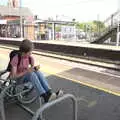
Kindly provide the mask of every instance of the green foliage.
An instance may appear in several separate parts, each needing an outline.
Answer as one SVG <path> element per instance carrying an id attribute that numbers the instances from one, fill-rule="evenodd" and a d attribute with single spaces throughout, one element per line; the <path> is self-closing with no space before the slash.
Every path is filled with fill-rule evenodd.
<path id="1" fill-rule="evenodd" d="M 55 28 L 56 32 L 60 32 L 61 30 L 61 26 L 57 25 L 56 26 Z M 48 24 L 47 27 L 52 29 L 52 24 Z"/>
<path id="2" fill-rule="evenodd" d="M 99 32 L 103 30 L 104 28 L 105 30 L 105 24 L 104 23 L 100 21 L 94 20 L 93 23 L 97 28 L 97 32 L 98 30 Z"/>
<path id="3" fill-rule="evenodd" d="M 103 22 L 94 20 L 95 21 L 90 22 L 86 22 L 82 23 L 77 22 L 76 25 L 77 29 L 81 29 L 85 31 L 98 32 L 99 30 L 99 32 L 103 30 L 104 28 L 105 30 L 105 26 Z"/>
<path id="4" fill-rule="evenodd" d="M 49 28 L 52 28 L 52 24 L 47 24 L 48 29 Z"/>
<path id="5" fill-rule="evenodd" d="M 102 28 L 106 27 L 105 26 L 103 22 L 94 20 L 93 23 L 96 25 L 100 26 Z"/>
<path id="6" fill-rule="evenodd" d="M 76 25 L 77 29 L 80 29 L 85 30 L 85 23 L 81 23 L 77 22 Z"/>
<path id="7" fill-rule="evenodd" d="M 105 27 L 104 23 L 100 21 L 95 20 L 91 22 L 87 22 L 79 23 L 81 22 L 76 22 L 76 28 L 84 31 L 91 32 L 102 32 L 105 28 Z M 55 32 L 60 32 L 61 30 L 61 25 L 56 25 L 55 30 L 57 31 Z M 52 28 L 52 24 L 48 24 L 47 27 Z"/>
<path id="8" fill-rule="evenodd" d="M 60 32 L 61 31 L 61 27 L 60 26 L 56 26 L 55 28 L 56 32 Z"/>

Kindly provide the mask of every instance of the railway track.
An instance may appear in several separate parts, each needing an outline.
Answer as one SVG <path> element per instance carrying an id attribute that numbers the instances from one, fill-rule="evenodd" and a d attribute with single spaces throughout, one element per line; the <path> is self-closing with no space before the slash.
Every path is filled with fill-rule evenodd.
<path id="1" fill-rule="evenodd" d="M 58 59 L 65 60 L 77 63 L 81 63 L 90 65 L 95 66 L 97 66 L 103 68 L 114 70 L 119 71 L 120 69 L 120 62 L 118 61 L 113 61 L 101 59 L 90 57 L 85 56 L 87 55 L 81 56 L 76 56 L 68 54 L 60 53 L 59 53 L 48 51 L 37 49 L 36 48 L 33 52 L 33 54 L 39 55 L 43 56 L 50 57 Z M 9 49 L 9 50 L 18 49 L 18 47 L 14 46 L 12 46 L 0 45 L 0 48 Z"/>

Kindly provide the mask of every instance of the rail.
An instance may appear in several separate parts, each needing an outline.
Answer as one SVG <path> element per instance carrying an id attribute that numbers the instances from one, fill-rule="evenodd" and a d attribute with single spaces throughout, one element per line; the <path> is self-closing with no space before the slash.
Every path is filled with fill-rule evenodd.
<path id="1" fill-rule="evenodd" d="M 77 120 L 77 102 L 76 98 L 72 95 L 71 94 L 67 94 L 55 100 L 44 105 L 40 108 L 37 110 L 32 119 L 33 120 L 38 120 L 39 116 L 40 118 L 40 120 L 43 120 L 43 116 L 42 115 L 43 111 L 44 111 L 54 105 L 57 104 L 66 99 L 72 99 L 73 102 L 73 106 L 74 112 L 73 114 L 74 114 L 73 119 L 73 120 Z"/>
<path id="2" fill-rule="evenodd" d="M 5 115 L 4 104 L 4 100 L 5 92 L 13 85 L 8 85 L 10 86 L 5 87 L 0 94 L 0 111 L 2 120 L 6 120 Z"/>
<path id="3" fill-rule="evenodd" d="M 91 65 L 98 66 L 105 68 L 116 70 L 120 70 L 120 57 L 119 55 L 120 51 L 120 47 L 103 45 L 85 44 L 73 44 L 75 45 L 69 44 L 70 45 L 64 44 L 55 44 L 51 43 L 47 44 L 47 42 L 34 41 L 35 50 L 37 50 L 38 51 L 34 51 L 34 54 L 50 57 L 54 57 L 53 58 L 66 60 L 79 63 L 87 64 Z M 4 42 L 5 46 L 7 44 L 12 45 L 19 46 L 20 42 L 21 41 L 12 40 L 11 41 L 9 37 L 9 40 L 2 40 L 0 37 L 0 43 L 3 44 Z M 10 47 L 2 46 L 2 45 L 0 46 L 1 48 L 10 49 L 14 49 L 16 48 Z M 39 51 L 43 50 L 42 51 L 42 52 Z"/>

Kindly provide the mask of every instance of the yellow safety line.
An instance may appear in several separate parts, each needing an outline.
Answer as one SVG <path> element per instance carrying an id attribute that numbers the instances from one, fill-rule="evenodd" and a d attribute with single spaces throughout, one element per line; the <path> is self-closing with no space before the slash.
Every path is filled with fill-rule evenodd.
<path id="1" fill-rule="evenodd" d="M 64 76 L 54 73 L 52 73 L 51 69 L 50 71 L 48 70 L 43 71 L 49 74 L 52 74 L 61 78 L 63 78 L 70 81 L 81 84 L 85 86 L 86 86 L 96 89 L 100 90 L 113 95 L 120 96 L 120 92 L 115 92 L 111 90 L 109 90 L 105 88 L 99 87 L 88 83 L 82 82 L 81 81 L 70 78 Z"/>
<path id="2" fill-rule="evenodd" d="M 50 74 L 52 74 L 61 78 L 63 78 L 70 81 L 81 84 L 85 86 L 86 86 L 96 89 L 103 91 L 107 93 L 112 94 L 118 96 L 120 96 L 120 92 L 115 92 L 111 90 L 109 90 L 105 88 L 99 87 L 88 83 L 82 82 L 81 81 L 70 78 L 63 76 L 51 71 L 51 70 L 46 69 L 42 69 L 43 71 L 44 72 Z M 3 55 L 5 60 L 5 56 L 3 54 L 2 58 L 3 57 Z"/>

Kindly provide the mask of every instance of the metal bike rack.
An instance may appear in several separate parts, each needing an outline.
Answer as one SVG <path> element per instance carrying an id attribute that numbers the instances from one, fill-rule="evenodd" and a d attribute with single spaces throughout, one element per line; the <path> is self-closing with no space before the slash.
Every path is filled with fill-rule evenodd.
<path id="1" fill-rule="evenodd" d="M 30 109 L 24 105 L 20 104 L 19 105 L 32 115 L 33 115 L 32 120 L 36 120 L 40 117 L 41 120 L 43 120 L 42 114 L 44 110 L 45 110 L 56 104 L 57 104 L 66 99 L 71 99 L 73 102 L 74 111 L 73 115 L 74 113 L 73 120 L 77 120 L 77 101 L 75 97 L 76 96 L 74 96 L 71 94 L 67 94 L 65 95 L 64 95 L 61 97 L 57 99 L 47 103 L 41 106 L 40 107 L 35 113 Z M 4 88 L 2 92 L 0 94 L 0 111 L 2 119 L 2 120 L 6 120 L 4 106 L 4 102 L 5 92 L 13 85 L 9 85 L 9 86 Z"/>
<path id="2" fill-rule="evenodd" d="M 12 86 L 10 84 L 8 87 L 4 88 L 2 92 L 0 94 L 0 109 L 2 120 L 5 120 L 5 116 L 4 103 L 4 99 L 5 93 L 7 90 L 8 89 Z"/>
<path id="3" fill-rule="evenodd" d="M 40 120 L 43 120 L 42 114 L 44 110 L 45 110 L 56 104 L 57 104 L 66 99 L 70 99 L 73 101 L 74 111 L 73 115 L 74 114 L 73 120 L 77 120 L 77 101 L 75 97 L 76 96 L 74 96 L 71 94 L 67 94 L 57 99 L 52 101 L 53 102 L 49 102 L 47 103 L 37 110 L 32 119 L 33 120 L 37 120 L 40 116 Z"/>
<path id="4" fill-rule="evenodd" d="M 12 87 L 12 84 L 7 86 L 1 91 L 0 96 L 0 112 L 2 119 L 2 120 L 6 120 L 5 113 L 4 104 L 4 100 L 5 94 L 8 89 Z M 30 109 L 24 105 L 19 103 L 15 103 L 18 105 L 22 108 L 28 112 L 33 116 L 35 113 Z M 0 78 L 1 81 L 5 81 L 9 82 L 9 79 L 8 81 L 4 79 Z M 41 99 L 39 101 L 40 103 L 40 107 L 42 103 L 41 104 Z M 24 92 L 23 91 L 23 93 L 24 93 Z M 17 94 L 16 95 L 17 97 Z M 9 94 L 9 96 L 10 96 L 10 95 Z"/>
<path id="5" fill-rule="evenodd" d="M 5 113 L 4 104 L 4 100 L 5 94 L 8 89 L 12 87 L 12 85 L 8 85 L 10 86 L 5 87 L 0 94 L 0 111 L 2 119 L 2 120 L 6 120 Z M 19 103 L 16 104 L 18 105 L 24 109 L 28 112 L 33 116 L 34 114 L 34 112 L 30 109 L 24 105 L 23 105 Z M 41 106 L 41 102 L 40 100 L 40 104 Z"/>
<path id="6" fill-rule="evenodd" d="M 34 116 L 35 112 L 33 111 L 28 107 L 20 103 L 17 103 L 17 105 L 29 113 L 33 116 Z M 42 105 L 42 102 L 40 97 L 38 97 L 39 101 L 39 107 L 43 106 Z"/>

